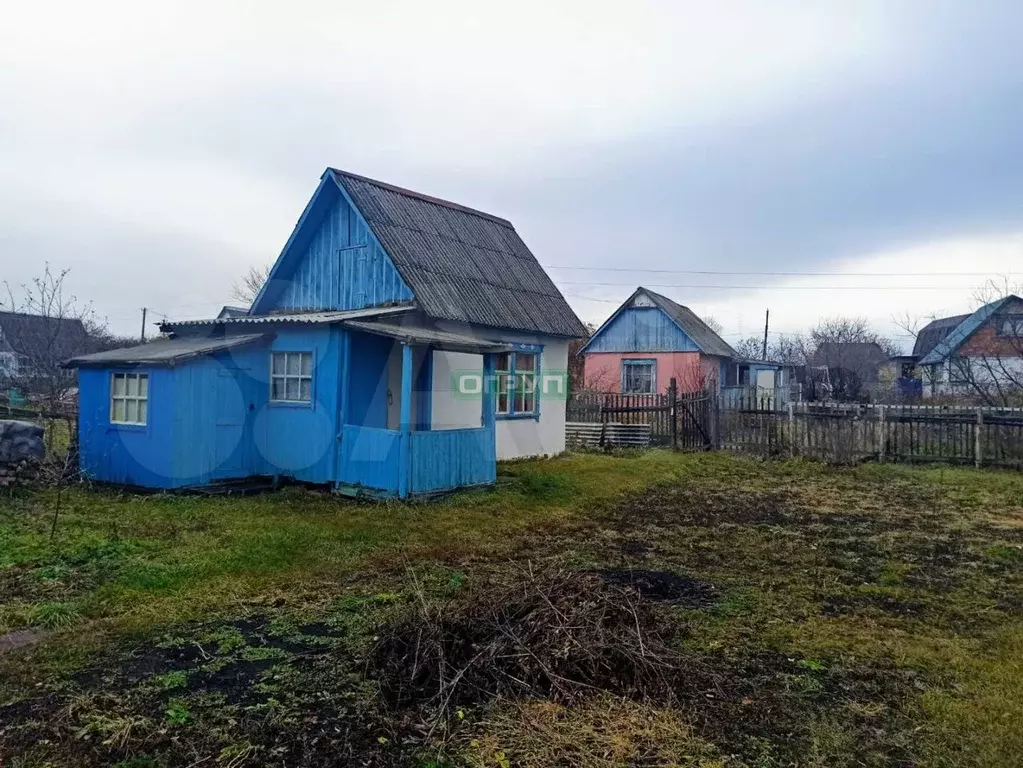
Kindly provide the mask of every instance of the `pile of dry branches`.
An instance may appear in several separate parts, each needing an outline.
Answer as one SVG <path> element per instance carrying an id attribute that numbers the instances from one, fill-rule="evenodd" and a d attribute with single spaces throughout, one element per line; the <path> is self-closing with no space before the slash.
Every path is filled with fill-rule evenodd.
<path id="1" fill-rule="evenodd" d="M 561 571 L 537 573 L 512 571 L 504 581 L 472 584 L 452 601 L 435 607 L 423 599 L 417 611 L 382 629 L 369 661 L 391 706 L 424 706 L 442 713 L 453 707 L 483 702 L 499 696 L 533 696 L 564 702 L 601 690 L 639 700 L 670 698 L 681 658 L 671 649 L 678 624 L 664 620 L 663 607 L 641 600 L 635 589 L 613 585 L 596 575 Z"/>

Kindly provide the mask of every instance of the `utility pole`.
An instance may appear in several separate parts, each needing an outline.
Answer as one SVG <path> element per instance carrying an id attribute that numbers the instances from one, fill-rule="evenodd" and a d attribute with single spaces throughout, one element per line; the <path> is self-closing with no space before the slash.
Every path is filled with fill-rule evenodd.
<path id="1" fill-rule="evenodd" d="M 765 321 L 762 354 L 762 360 L 767 360 L 768 339 L 769 319 L 769 307 L 765 312 Z"/>
<path id="2" fill-rule="evenodd" d="M 144 343 L 146 339 L 146 328 L 147 308 L 143 307 L 142 310 L 142 315 L 141 338 L 141 342 Z"/>

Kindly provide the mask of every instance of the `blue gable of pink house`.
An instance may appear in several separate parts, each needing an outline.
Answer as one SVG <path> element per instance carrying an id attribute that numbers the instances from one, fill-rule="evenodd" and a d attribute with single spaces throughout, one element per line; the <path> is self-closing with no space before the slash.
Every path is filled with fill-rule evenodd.
<path id="1" fill-rule="evenodd" d="M 342 491 L 402 497 L 494 482 L 498 436 L 507 431 L 504 443 L 537 453 L 557 453 L 564 445 L 549 441 L 550 421 L 565 404 L 540 397 L 497 397 L 491 385 L 452 400 L 452 361 L 472 361 L 479 380 L 493 382 L 498 366 L 539 376 L 544 356 L 584 333 L 581 324 L 508 221 L 472 209 L 344 172 L 327 169 L 252 306 L 246 313 L 226 312 L 216 319 L 163 323 L 165 337 L 140 346 L 76 358 L 68 364 L 79 368 L 81 464 L 87 475 L 98 481 L 157 488 L 191 487 L 263 475 L 331 485 Z M 443 421 L 434 411 L 438 395 L 446 396 Z"/>
<path id="2" fill-rule="evenodd" d="M 632 307 L 621 314 L 611 323 L 595 335 L 584 348 L 585 353 L 620 352 L 701 352 L 700 347 L 665 313 L 658 307 Z"/>

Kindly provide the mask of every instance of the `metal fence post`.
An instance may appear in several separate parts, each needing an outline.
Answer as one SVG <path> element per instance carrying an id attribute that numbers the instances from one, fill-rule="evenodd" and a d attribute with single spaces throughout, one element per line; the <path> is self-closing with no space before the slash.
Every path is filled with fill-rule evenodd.
<path id="1" fill-rule="evenodd" d="M 982 464 L 982 439 L 983 417 L 983 409 L 978 406 L 977 413 L 977 418 L 975 432 L 974 448 L 975 458 L 975 467 L 980 468 Z"/>

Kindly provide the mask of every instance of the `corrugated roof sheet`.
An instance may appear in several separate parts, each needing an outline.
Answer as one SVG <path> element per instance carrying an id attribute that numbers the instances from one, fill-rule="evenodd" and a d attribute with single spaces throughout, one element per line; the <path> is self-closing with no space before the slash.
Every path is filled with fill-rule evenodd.
<path id="1" fill-rule="evenodd" d="M 386 336 L 410 343 L 427 345 L 443 350 L 469 352 L 481 354 L 507 351 L 513 348 L 508 345 L 426 327 L 416 324 L 393 322 L 363 321 L 349 321 L 344 323 L 344 327 L 373 334 Z"/>
<path id="2" fill-rule="evenodd" d="M 144 344 L 76 357 L 66 361 L 64 367 L 81 367 L 143 364 L 156 365 L 172 365 L 178 362 L 253 343 L 269 338 L 269 334 L 259 333 L 217 338 L 199 337 L 162 338 Z"/>
<path id="3" fill-rule="evenodd" d="M 737 353 L 721 337 L 690 309 L 662 295 L 644 288 L 639 288 L 687 334 L 705 354 L 732 358 L 737 357 Z"/>
<path id="4" fill-rule="evenodd" d="M 192 320 L 162 322 L 160 328 L 170 331 L 180 328 L 203 326 L 266 324 L 307 324 L 334 323 L 346 320 L 390 316 L 404 313 L 414 309 L 414 305 L 406 305 L 391 307 L 378 307 L 354 310 L 334 311 L 320 311 L 258 315 L 249 315 Z"/>
<path id="5" fill-rule="evenodd" d="M 415 295 L 417 305 L 431 318 L 559 336 L 585 337 L 586 329 L 508 220 L 466 207 L 336 169 L 330 169 L 341 186 L 351 198 Z"/>
<path id="6" fill-rule="evenodd" d="M 912 355 L 919 358 L 926 356 L 940 341 L 971 315 L 964 314 L 955 316 L 937 319 L 929 323 L 918 332 L 913 348 Z"/>

